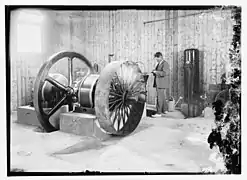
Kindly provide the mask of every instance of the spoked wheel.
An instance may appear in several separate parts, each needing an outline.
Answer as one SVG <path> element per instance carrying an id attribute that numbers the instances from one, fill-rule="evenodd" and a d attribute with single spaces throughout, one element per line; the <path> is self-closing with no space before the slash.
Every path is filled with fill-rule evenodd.
<path id="1" fill-rule="evenodd" d="M 72 107 L 72 103 L 76 100 L 76 90 L 72 87 L 73 81 L 73 74 L 72 76 L 73 70 L 73 65 L 72 60 L 75 58 L 79 59 L 85 63 L 89 69 L 88 74 L 89 74 L 94 70 L 91 64 L 84 56 L 80 54 L 75 52 L 64 51 L 56 54 L 51 57 L 48 61 L 44 63 L 39 72 L 35 81 L 34 88 L 34 107 L 39 121 L 42 126 L 46 132 L 50 132 L 58 130 L 58 128 L 52 125 L 49 120 L 52 115 L 56 112 L 64 105 L 68 105 L 70 111 Z M 68 58 L 68 81 L 66 86 L 64 82 L 62 82 L 55 76 L 50 76 L 49 71 L 54 64 L 58 61 L 64 58 Z M 59 94 L 53 107 L 48 110 L 48 112 L 43 108 L 44 94 L 45 91 L 43 86 L 48 84 L 52 85 L 53 90 L 55 89 Z M 50 93 L 51 97 L 54 95 Z"/>
<path id="2" fill-rule="evenodd" d="M 143 113 L 145 98 L 145 82 L 141 73 L 141 71 L 136 63 L 130 62 L 129 61 L 123 62 L 117 61 L 109 64 L 103 69 L 97 83 L 95 94 L 95 110 L 98 121 L 101 128 L 108 133 L 114 135 L 119 135 L 124 136 L 129 134 L 135 130 L 139 123 L 141 119 Z"/>

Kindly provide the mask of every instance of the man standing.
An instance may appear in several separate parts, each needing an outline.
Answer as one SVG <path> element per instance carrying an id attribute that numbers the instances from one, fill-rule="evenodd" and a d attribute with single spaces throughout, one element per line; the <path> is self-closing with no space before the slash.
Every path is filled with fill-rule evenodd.
<path id="1" fill-rule="evenodd" d="M 169 64 L 163 58 L 163 56 L 161 52 L 156 52 L 154 56 L 157 62 L 155 69 L 152 72 L 154 76 L 154 82 L 153 87 L 157 88 L 156 89 L 156 93 L 157 97 L 156 104 L 157 113 L 151 117 L 161 117 L 161 114 L 166 114 L 168 109 L 168 106 L 166 101 L 167 97 L 167 93 L 169 86 Z"/>

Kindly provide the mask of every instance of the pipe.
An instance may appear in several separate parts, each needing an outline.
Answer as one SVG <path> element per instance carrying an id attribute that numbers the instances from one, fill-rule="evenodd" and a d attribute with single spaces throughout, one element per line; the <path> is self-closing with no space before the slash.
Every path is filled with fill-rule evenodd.
<path id="1" fill-rule="evenodd" d="M 168 20 L 182 18 L 182 17 L 186 17 L 193 16 L 206 13 L 209 13 L 222 10 L 225 9 L 229 9 L 227 7 L 225 8 L 216 8 L 213 10 L 208 10 L 200 12 L 187 15 L 179 16 L 172 18 L 168 18 L 160 19 L 149 21 L 143 22 L 144 26 L 146 24 L 157 22 Z"/>

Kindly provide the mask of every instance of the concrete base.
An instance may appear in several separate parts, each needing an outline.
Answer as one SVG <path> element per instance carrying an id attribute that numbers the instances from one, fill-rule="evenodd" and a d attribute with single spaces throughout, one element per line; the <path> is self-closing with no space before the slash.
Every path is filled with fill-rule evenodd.
<path id="1" fill-rule="evenodd" d="M 96 116 L 95 115 L 79 113 L 69 112 L 67 113 L 62 113 L 60 116 L 60 130 L 67 133 L 71 133 L 77 135 L 85 136 L 90 137 L 95 137 L 101 140 L 105 140 L 111 137 L 112 136 L 108 134 L 99 128 L 99 127 Z"/>
<path id="2" fill-rule="evenodd" d="M 30 106 L 20 106 L 17 111 L 17 121 L 15 122 L 26 125 L 41 126 L 41 125 L 37 117 L 35 110 L 35 108 Z M 64 106 L 63 106 L 50 117 L 50 123 L 55 127 L 56 127 L 58 130 L 60 125 L 59 122 L 59 116 L 61 113 L 68 112 L 68 106 L 66 105 Z"/>
<path id="3" fill-rule="evenodd" d="M 55 113 L 51 116 L 50 121 L 52 125 L 58 129 L 59 129 L 64 132 L 69 133 L 76 135 L 91 137 L 96 137 L 96 138 L 101 140 L 105 140 L 111 137 L 112 136 L 108 134 L 101 129 L 98 123 L 96 116 L 91 114 L 81 113 L 72 112 L 68 112 L 68 108 L 67 106 L 63 106 Z M 36 113 L 34 107 L 26 106 L 22 106 L 18 108 L 17 115 L 17 120 L 16 122 L 21 124 L 28 125 L 37 126 L 41 126 L 39 121 L 38 121 Z M 142 118 L 147 117 L 146 103 L 144 109 L 144 110 Z"/>
<path id="4" fill-rule="evenodd" d="M 40 126 L 40 124 L 37 118 L 37 117 L 34 107 L 28 106 L 20 106 L 17 110 L 17 120 L 16 122 L 21 124 L 37 126 Z"/>
<path id="5" fill-rule="evenodd" d="M 95 115 L 88 114 L 82 113 L 68 112 L 68 107 L 66 106 L 62 106 L 56 113 L 51 116 L 50 121 L 52 125 L 64 132 L 82 136 L 95 137 L 101 140 L 105 140 L 109 138 L 110 136 L 105 132 L 100 129 L 96 118 Z M 34 107 L 28 106 L 22 106 L 18 108 L 17 113 L 17 120 L 16 122 L 24 125 L 41 126 L 36 114 Z"/>

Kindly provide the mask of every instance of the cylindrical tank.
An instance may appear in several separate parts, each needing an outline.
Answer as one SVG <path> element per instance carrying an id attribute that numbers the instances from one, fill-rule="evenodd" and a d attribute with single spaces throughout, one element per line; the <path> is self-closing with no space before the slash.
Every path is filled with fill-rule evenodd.
<path id="1" fill-rule="evenodd" d="M 184 101 L 187 102 L 190 100 L 193 101 L 195 97 L 195 96 L 199 95 L 200 88 L 199 73 L 199 50 L 195 49 L 186 49 L 184 52 L 184 93 Z"/>
<path id="2" fill-rule="evenodd" d="M 186 114 L 187 116 L 192 117 L 199 115 L 200 114 L 194 113 L 197 112 L 199 113 L 199 111 L 194 111 L 194 109 L 198 109 L 199 103 L 200 91 L 199 64 L 199 50 L 195 49 L 186 49 L 184 52 L 184 102 L 188 107 L 186 108 L 188 112 Z M 191 108 L 193 110 L 190 112 Z"/>
<path id="3" fill-rule="evenodd" d="M 98 74 L 89 74 L 88 76 L 83 79 L 79 85 L 78 90 L 78 101 L 80 105 L 81 106 L 87 108 L 93 108 L 94 106 L 94 101 L 95 95 L 94 97 L 95 92 L 95 88 L 96 88 L 97 81 L 100 75 Z"/>

